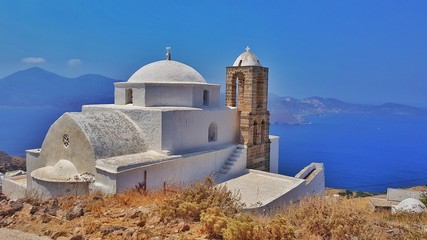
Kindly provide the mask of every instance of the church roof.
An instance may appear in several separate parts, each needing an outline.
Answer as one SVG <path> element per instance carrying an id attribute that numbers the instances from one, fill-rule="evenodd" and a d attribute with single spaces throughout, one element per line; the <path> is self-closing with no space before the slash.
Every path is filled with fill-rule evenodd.
<path id="1" fill-rule="evenodd" d="M 151 63 L 144 66 L 137 71 L 129 78 L 128 82 L 135 83 L 206 83 L 205 79 L 196 70 L 189 66 L 180 62 L 171 60 L 164 60 Z"/>
<path id="2" fill-rule="evenodd" d="M 251 52 L 249 47 L 247 47 L 246 50 L 246 52 L 242 53 L 235 61 L 233 65 L 234 66 L 261 66 L 260 62 L 256 56 L 256 55 Z"/>
<path id="3" fill-rule="evenodd" d="M 67 116 L 77 123 L 83 132 L 84 132 L 92 147 L 96 158 L 103 158 L 130 154 L 147 151 L 147 147 L 145 143 L 139 128 L 123 113 L 119 111 L 115 111 L 113 112 L 73 112 L 63 114 Z"/>

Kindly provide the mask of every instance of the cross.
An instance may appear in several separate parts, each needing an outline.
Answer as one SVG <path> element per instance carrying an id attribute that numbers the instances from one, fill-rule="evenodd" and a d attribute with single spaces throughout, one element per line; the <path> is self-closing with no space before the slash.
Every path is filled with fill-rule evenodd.
<path id="1" fill-rule="evenodd" d="M 250 48 L 248 45 L 246 48 L 245 48 L 248 53 L 250 49 Z"/>
<path id="2" fill-rule="evenodd" d="M 170 51 L 171 47 L 166 47 L 166 52 L 167 50 L 166 56 L 166 60 L 171 60 L 171 56 Z"/>

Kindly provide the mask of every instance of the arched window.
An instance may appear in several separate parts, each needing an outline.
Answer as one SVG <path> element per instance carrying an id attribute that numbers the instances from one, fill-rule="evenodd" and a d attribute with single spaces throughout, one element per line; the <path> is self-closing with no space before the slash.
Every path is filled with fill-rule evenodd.
<path id="1" fill-rule="evenodd" d="M 238 105 L 244 106 L 244 83 L 245 81 L 244 74 L 240 72 L 238 72 L 234 74 L 232 78 L 231 83 L 227 88 L 227 93 L 226 97 L 227 99 L 227 103 L 226 101 L 227 106 L 238 107 Z"/>
<path id="2" fill-rule="evenodd" d="M 266 138 L 269 136 L 266 136 L 266 125 L 264 119 L 261 123 L 261 143 L 264 143 Z"/>
<path id="3" fill-rule="evenodd" d="M 203 93 L 203 106 L 208 106 L 209 104 L 209 92 L 208 90 L 204 90 Z"/>
<path id="4" fill-rule="evenodd" d="M 126 89 L 125 92 L 125 104 L 129 104 L 133 103 L 133 93 L 132 89 Z"/>
<path id="5" fill-rule="evenodd" d="M 208 142 L 212 142 L 217 141 L 218 131 L 217 124 L 214 122 L 212 122 L 209 127 L 208 132 Z"/>
<path id="6" fill-rule="evenodd" d="M 258 125 L 256 121 L 255 121 L 253 125 L 253 145 L 257 145 L 258 133 Z"/>
<path id="7" fill-rule="evenodd" d="M 264 102 L 263 104 L 264 94 L 264 87 L 263 83 L 264 83 L 262 76 L 262 74 L 259 74 L 256 79 L 256 107 L 259 108 L 263 108 Z"/>

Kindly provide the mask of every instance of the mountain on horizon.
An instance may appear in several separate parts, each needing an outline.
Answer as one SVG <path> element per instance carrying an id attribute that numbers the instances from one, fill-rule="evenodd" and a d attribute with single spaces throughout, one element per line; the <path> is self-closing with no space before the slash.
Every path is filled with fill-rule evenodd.
<path id="1" fill-rule="evenodd" d="M 333 98 L 324 98 L 316 96 L 302 99 L 298 99 L 288 96 L 282 97 L 274 96 L 269 98 L 269 110 L 271 114 L 270 123 L 291 124 L 301 124 L 308 123 L 304 117 L 316 115 L 340 113 L 367 113 L 384 114 L 407 115 L 415 116 L 416 115 L 427 115 L 427 110 L 406 105 L 394 103 L 387 103 L 380 105 L 349 103 Z"/>
<path id="2" fill-rule="evenodd" d="M 68 107 L 79 107 L 86 104 L 109 104 L 114 102 L 114 82 L 119 82 L 120 80 L 112 79 L 101 75 L 93 74 L 87 74 L 72 78 L 65 77 L 48 71 L 38 67 L 33 67 L 28 69 L 16 72 L 0 80 L 0 106 L 45 106 Z M 306 123 L 305 117 L 313 115 L 329 114 L 334 113 L 374 113 L 389 114 L 412 115 L 427 114 L 427 110 L 400 104 L 390 103 L 379 105 L 360 104 L 344 102 L 334 98 L 324 98 L 316 96 L 302 99 L 298 99 L 287 96 L 282 97 L 275 94 L 270 94 L 268 103 L 271 116 L 270 123 L 295 124 L 301 124 Z M 222 104 L 225 104 L 225 94 L 221 92 L 221 98 Z"/>
<path id="3" fill-rule="evenodd" d="M 84 104 L 106 103 L 110 103 L 114 102 L 114 82 L 118 82 L 121 80 L 112 79 L 101 75 L 93 74 L 87 74 L 72 78 L 65 77 L 48 71 L 38 67 L 33 67 L 25 70 L 19 71 L 1 79 L 0 82 L 0 106 L 42 106 L 46 105 L 55 106 L 80 106 Z"/>

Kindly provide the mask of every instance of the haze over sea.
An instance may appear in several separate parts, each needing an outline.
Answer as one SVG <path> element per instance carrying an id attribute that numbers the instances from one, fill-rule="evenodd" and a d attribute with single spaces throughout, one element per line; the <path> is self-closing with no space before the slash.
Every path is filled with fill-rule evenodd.
<path id="1" fill-rule="evenodd" d="M 280 155 L 279 172 L 288 175 L 295 175 L 298 171 L 311 162 L 324 162 L 326 171 L 326 187 L 343 188 L 354 190 L 377 192 L 383 192 L 388 187 L 400 187 L 416 185 L 425 185 L 427 181 L 425 174 L 427 167 L 427 149 L 424 145 L 427 141 L 427 116 L 407 116 L 387 114 L 331 114 L 329 115 L 308 117 L 311 124 L 301 125 L 284 125 L 272 124 L 270 128 L 271 134 L 280 136 Z M 1 116 L 0 121 L 0 149 L 12 155 L 24 156 L 25 149 L 39 148 L 51 124 L 65 111 L 80 111 L 80 107 L 62 108 L 45 106 L 47 107 L 0 107 Z M 417 181 L 411 181 L 415 179 L 422 179 Z"/>

